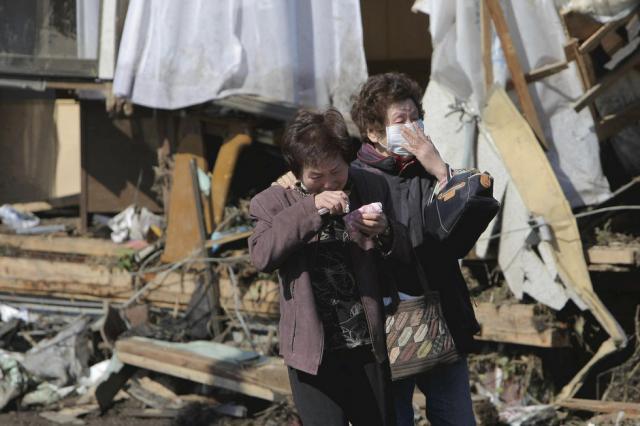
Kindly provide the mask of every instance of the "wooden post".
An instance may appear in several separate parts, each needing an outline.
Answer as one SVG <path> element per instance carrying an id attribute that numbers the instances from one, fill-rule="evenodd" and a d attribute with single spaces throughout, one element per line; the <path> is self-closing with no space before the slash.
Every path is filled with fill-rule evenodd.
<path id="1" fill-rule="evenodd" d="M 87 233 L 89 225 L 88 198 L 88 175 L 86 170 L 87 164 L 86 158 L 87 154 L 88 136 L 86 115 L 87 113 L 85 101 L 80 100 L 79 104 L 80 108 L 80 161 L 81 165 L 80 188 L 80 207 L 79 211 L 80 217 L 80 229 L 81 233 Z"/>
<path id="2" fill-rule="evenodd" d="M 207 234 L 204 213 L 198 175 L 198 167 L 195 158 L 192 158 L 189 163 L 192 181 L 192 186 L 195 203 L 201 246 L 202 252 L 202 256 L 206 258 L 207 250 L 206 243 L 208 239 Z M 212 266 L 206 262 L 203 263 L 205 270 L 205 286 L 210 287 L 209 292 L 210 300 L 213 337 L 219 336 L 222 332 L 220 321 L 218 318 L 219 312 L 219 289 L 216 280 L 213 275 Z"/>
<path id="3" fill-rule="evenodd" d="M 506 20 L 498 0 L 485 0 L 486 5 L 495 27 L 502 46 L 505 57 L 520 103 L 525 118 L 536 135 L 543 148 L 548 150 L 548 145 L 544 135 L 540 121 L 528 89 L 527 83 L 514 45 L 510 35 Z"/>
<path id="4" fill-rule="evenodd" d="M 492 63 L 492 33 L 491 18 L 486 4 L 483 0 L 481 3 L 481 28 L 482 50 L 483 65 L 485 81 L 485 86 L 488 91 L 492 85 L 494 77 Z"/>

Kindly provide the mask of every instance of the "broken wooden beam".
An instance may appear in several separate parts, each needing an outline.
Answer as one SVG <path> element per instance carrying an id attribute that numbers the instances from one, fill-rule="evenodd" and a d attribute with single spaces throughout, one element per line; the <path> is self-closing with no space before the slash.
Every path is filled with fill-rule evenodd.
<path id="1" fill-rule="evenodd" d="M 640 403 L 627 402 L 607 401 L 572 398 L 568 398 L 557 401 L 555 405 L 573 410 L 594 412 L 603 413 L 612 413 L 623 412 L 629 415 L 640 415 Z"/>
<path id="2" fill-rule="evenodd" d="M 488 11 L 487 4 L 483 1 L 481 1 L 481 8 L 480 12 L 481 24 L 481 47 L 485 85 L 487 93 L 493 84 L 494 80 L 493 66 L 491 54 L 492 48 L 492 33 L 491 18 Z"/>
<path id="3" fill-rule="evenodd" d="M 564 70 L 568 68 L 568 64 L 565 60 L 560 62 L 552 63 L 532 70 L 525 74 L 525 81 L 528 83 L 533 83 Z M 509 90 L 514 89 L 513 82 L 510 78 L 506 84 L 506 89 Z"/>
<path id="4" fill-rule="evenodd" d="M 133 276 L 130 272 L 114 266 L 54 260 L 0 256 L 0 290 L 17 294 L 29 294 L 88 300 L 106 300 L 118 303 L 128 300 L 135 292 Z M 195 273 L 164 272 L 157 274 L 146 274 L 141 277 L 143 282 L 157 281 L 142 298 L 160 306 L 185 308 L 197 286 L 197 277 Z"/>
<path id="5" fill-rule="evenodd" d="M 602 23 L 599 22 L 591 16 L 574 11 L 565 11 L 560 14 L 561 20 L 565 27 L 565 31 L 568 38 L 575 38 L 584 42 L 590 38 L 596 31 L 602 27 Z M 625 44 L 625 39 L 616 32 L 610 32 L 601 39 L 600 44 L 607 55 L 611 56 L 620 48 Z M 579 51 L 576 46 L 577 53 Z"/>
<path id="6" fill-rule="evenodd" d="M 190 342 L 186 344 L 172 343 L 138 337 L 133 337 L 116 341 L 116 352 L 119 360 L 126 364 L 151 370 L 205 384 L 222 388 L 269 401 L 281 400 L 290 395 L 287 369 L 280 358 L 261 357 L 257 354 L 213 342 Z"/>
<path id="7" fill-rule="evenodd" d="M 0 234 L 0 246 L 8 247 L 20 250 L 67 254 L 74 254 L 103 257 L 120 257 L 124 255 L 135 253 L 133 249 L 120 245 L 108 240 L 94 238 L 72 237 L 38 236 L 27 236 L 4 234 Z"/>
<path id="8" fill-rule="evenodd" d="M 492 20 L 495 26 L 514 85 L 524 116 L 542 146 L 545 150 L 549 148 L 536 110 L 531 97 L 521 64 L 518 58 L 516 49 L 513 43 L 506 20 L 498 0 L 484 0 Z"/>
<path id="9" fill-rule="evenodd" d="M 573 108 L 578 112 L 588 105 L 592 104 L 599 95 L 607 88 L 619 80 L 621 76 L 634 68 L 638 64 L 640 64 L 640 49 L 636 49 L 636 51 L 624 59 L 615 69 L 608 73 L 597 83 L 590 88 L 574 103 Z"/>
<path id="10" fill-rule="evenodd" d="M 594 264 L 640 265 L 640 246 L 595 246 L 590 248 L 589 248 L 587 252 L 589 263 Z"/>
<path id="11" fill-rule="evenodd" d="M 581 54 L 585 54 L 596 48 L 606 36 L 627 23 L 634 15 L 640 11 L 640 7 L 636 7 L 626 16 L 618 20 L 610 21 L 604 24 L 598 29 L 586 40 L 578 47 Z"/>
<path id="12" fill-rule="evenodd" d="M 481 326 L 481 334 L 476 336 L 477 340 L 501 342 L 549 348 L 569 346 L 569 336 L 567 330 L 548 325 L 535 313 L 536 305 L 530 304 L 495 305 L 487 302 L 477 304 L 475 310 L 476 316 Z"/>

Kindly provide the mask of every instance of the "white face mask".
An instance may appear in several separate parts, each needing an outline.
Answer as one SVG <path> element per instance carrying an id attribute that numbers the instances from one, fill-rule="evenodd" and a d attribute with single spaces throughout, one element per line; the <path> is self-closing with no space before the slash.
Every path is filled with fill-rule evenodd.
<path id="1" fill-rule="evenodd" d="M 405 127 L 412 130 L 414 127 L 414 123 L 417 123 L 419 128 L 424 132 L 424 125 L 423 120 L 418 120 L 414 122 L 392 125 L 386 127 L 386 136 L 387 150 L 398 155 L 405 156 L 411 156 L 413 155 L 401 146 L 407 143 L 406 139 L 402 136 L 401 129 Z"/>

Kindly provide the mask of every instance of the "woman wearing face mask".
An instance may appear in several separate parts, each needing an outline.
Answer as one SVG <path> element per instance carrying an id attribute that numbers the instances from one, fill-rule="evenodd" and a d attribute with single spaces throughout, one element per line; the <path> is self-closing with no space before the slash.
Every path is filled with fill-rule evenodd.
<path id="1" fill-rule="evenodd" d="M 392 204 L 396 219 L 407 227 L 416 258 L 426 272 L 428 284 L 439 293 L 444 316 L 459 353 L 466 354 L 474 348 L 473 335 L 479 331 L 466 284 L 462 276 L 456 255 L 444 244 L 431 237 L 425 225 L 425 213 L 435 189 L 448 181 L 450 171 L 428 136 L 424 135 L 422 121 L 424 113 L 421 106 L 422 91 L 416 82 L 399 73 L 389 73 L 369 77 L 355 98 L 351 114 L 361 133 L 363 144 L 353 165 L 379 173 L 390 185 Z M 413 425 L 412 395 L 415 383 L 425 395 L 427 417 L 432 425 L 475 425 L 469 387 L 467 362 L 464 356 L 460 361 L 435 368 L 418 376 L 394 382 L 394 395 L 399 425 Z M 422 291 L 415 268 L 408 268 L 398 265 L 392 271 L 401 292 L 410 296 L 420 295 Z"/>
<path id="2" fill-rule="evenodd" d="M 389 193 L 386 181 L 381 177 L 361 169 L 349 168 L 360 145 L 350 140 L 344 120 L 337 110 L 330 109 L 323 113 L 300 112 L 285 132 L 282 148 L 284 157 L 298 181 L 292 188 L 272 186 L 251 199 L 250 212 L 257 224 L 248 244 L 252 261 L 259 270 L 268 271 L 278 270 L 281 284 L 279 337 L 281 354 L 288 367 L 290 382 L 296 406 L 304 425 L 393 425 L 395 421 L 389 369 L 385 344 L 382 284 L 379 280 L 379 268 L 390 258 L 409 259 L 411 249 L 404 227 L 387 218 Z M 368 214 L 359 212 L 377 202 L 382 202 L 382 209 L 378 208 Z M 350 209 L 358 220 L 347 221 L 344 216 Z"/>

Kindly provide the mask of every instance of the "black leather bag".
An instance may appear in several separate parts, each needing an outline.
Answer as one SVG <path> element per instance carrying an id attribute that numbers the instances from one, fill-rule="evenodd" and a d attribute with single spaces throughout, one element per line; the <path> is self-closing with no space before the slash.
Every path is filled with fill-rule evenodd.
<path id="1" fill-rule="evenodd" d="M 471 250 L 482 233 L 499 210 L 500 204 L 493 196 L 493 178 L 486 172 L 482 173 L 475 169 L 463 169 L 454 171 L 452 176 L 444 187 L 432 198 L 430 206 L 426 210 L 426 225 L 429 233 L 441 241 L 459 257 L 463 257 Z"/>

